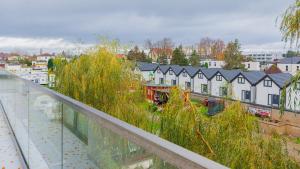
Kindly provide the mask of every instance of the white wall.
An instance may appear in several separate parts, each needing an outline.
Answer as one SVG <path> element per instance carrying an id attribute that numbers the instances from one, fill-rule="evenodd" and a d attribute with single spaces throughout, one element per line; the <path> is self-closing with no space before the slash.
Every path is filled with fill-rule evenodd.
<path id="1" fill-rule="evenodd" d="M 142 77 L 145 81 L 149 81 L 153 80 L 154 75 L 153 71 L 141 71 L 141 75 Z"/>
<path id="2" fill-rule="evenodd" d="M 187 82 L 191 82 L 191 78 L 188 73 L 186 73 L 187 75 L 185 78 L 183 75 L 185 70 L 181 72 L 178 77 L 179 77 L 179 86 L 180 88 L 185 90 L 186 89 L 185 86 L 186 81 Z"/>
<path id="3" fill-rule="evenodd" d="M 211 80 L 211 95 L 214 96 L 220 97 L 220 87 L 228 87 L 228 84 L 225 78 L 223 77 L 222 76 L 222 81 L 217 81 L 216 78 L 216 74 Z M 221 75 L 219 72 L 217 75 Z"/>
<path id="4" fill-rule="evenodd" d="M 155 84 L 160 84 L 160 78 L 164 78 L 164 74 L 160 71 L 160 72 L 159 74 L 157 70 L 159 69 L 157 69 L 154 74 L 155 78 Z"/>
<path id="5" fill-rule="evenodd" d="M 244 64 L 246 69 L 252 71 L 259 71 L 260 69 L 260 62 L 243 62 L 243 64 Z"/>
<path id="6" fill-rule="evenodd" d="M 176 80 L 176 84 L 178 84 L 177 78 L 174 72 L 172 71 L 174 70 L 169 70 L 166 74 L 165 78 L 166 76 L 165 83 L 168 85 L 172 85 L 172 80 Z M 172 76 L 171 74 L 170 76 L 170 72 L 173 72 Z"/>
<path id="7" fill-rule="evenodd" d="M 251 91 L 251 84 L 245 79 L 245 83 L 243 84 L 238 83 L 238 77 L 242 77 L 245 78 L 242 75 L 240 75 L 232 81 L 232 97 L 233 99 L 243 101 L 242 98 L 242 90 L 249 91 L 251 92 L 251 100 L 253 96 L 253 93 Z"/>
<path id="8" fill-rule="evenodd" d="M 203 77 L 201 80 L 198 76 L 199 72 L 194 78 L 194 82 L 193 80 L 194 84 L 193 83 L 194 87 L 193 89 L 195 93 L 201 93 L 201 85 L 203 84 L 207 84 L 208 86 L 208 81 L 206 77 L 203 75 Z M 208 92 L 207 94 L 209 94 L 209 90 L 208 88 Z M 205 94 L 207 93 L 203 93 Z"/>
<path id="9" fill-rule="evenodd" d="M 285 73 L 289 73 L 293 75 L 295 75 L 297 72 L 298 71 L 300 70 L 300 64 L 284 64 L 278 63 L 277 66 L 281 71 Z M 288 70 L 286 70 L 286 65 L 288 68 Z"/>
<path id="10" fill-rule="evenodd" d="M 267 78 L 268 80 L 268 77 L 266 77 L 264 79 L 259 82 L 256 86 L 256 104 L 265 105 L 265 106 L 269 106 L 268 103 L 268 94 L 275 94 L 280 96 L 280 89 L 272 80 L 272 87 L 265 87 L 264 84 L 264 80 Z"/>
<path id="11" fill-rule="evenodd" d="M 221 68 L 225 65 L 225 61 L 210 60 L 203 60 L 205 61 L 200 61 L 201 66 L 202 65 L 206 65 L 204 64 L 207 63 L 209 69 L 210 68 Z"/>
<path id="12" fill-rule="evenodd" d="M 300 111 L 300 90 L 294 89 L 293 90 L 293 86 L 292 88 L 290 84 L 286 89 L 286 109 L 290 110 L 299 111 Z"/>

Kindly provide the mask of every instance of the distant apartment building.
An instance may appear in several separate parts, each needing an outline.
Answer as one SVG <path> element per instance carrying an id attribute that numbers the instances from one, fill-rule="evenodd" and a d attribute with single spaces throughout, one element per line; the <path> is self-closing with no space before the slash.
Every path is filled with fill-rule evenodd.
<path id="1" fill-rule="evenodd" d="M 244 68 L 250 71 L 257 71 L 261 70 L 260 62 L 254 61 L 249 61 L 241 63 L 246 67 Z"/>
<path id="2" fill-rule="evenodd" d="M 249 58 L 253 59 L 253 61 L 267 63 L 269 63 L 283 58 L 283 53 L 281 52 L 274 52 L 260 51 L 262 52 L 256 51 L 246 51 L 242 53 L 244 54 L 243 55 Z"/>
<path id="3" fill-rule="evenodd" d="M 221 60 L 214 60 L 209 59 L 205 60 L 201 60 L 200 63 L 201 65 L 205 65 L 209 66 L 206 68 L 221 68 L 225 65 L 225 61 Z"/>

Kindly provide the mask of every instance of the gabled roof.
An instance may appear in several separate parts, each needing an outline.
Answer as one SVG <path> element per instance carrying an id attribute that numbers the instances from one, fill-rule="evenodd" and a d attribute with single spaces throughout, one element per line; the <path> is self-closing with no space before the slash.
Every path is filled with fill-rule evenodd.
<path id="1" fill-rule="evenodd" d="M 166 74 L 170 67 L 170 65 L 160 65 L 153 71 L 155 71 L 159 68 L 163 74 Z"/>
<path id="2" fill-rule="evenodd" d="M 208 80 L 209 80 L 215 75 L 217 71 L 221 70 L 221 68 L 202 68 L 198 71 L 201 71 Z"/>
<path id="3" fill-rule="evenodd" d="M 273 65 L 266 70 L 265 71 L 266 74 L 271 74 L 278 73 L 282 73 L 282 71 L 275 65 Z"/>
<path id="4" fill-rule="evenodd" d="M 264 72 L 258 71 L 250 71 L 246 72 L 240 72 L 233 80 L 237 78 L 237 77 L 241 75 L 252 85 L 254 85 L 258 83 L 261 79 L 265 77 L 266 74 Z"/>
<path id="5" fill-rule="evenodd" d="M 190 77 L 194 77 L 198 71 L 199 71 L 200 67 L 184 66 L 181 68 L 183 68 L 182 71 L 185 70 L 186 70 L 186 71 L 189 75 Z"/>
<path id="6" fill-rule="evenodd" d="M 281 88 L 285 87 L 283 86 L 285 85 L 291 80 L 292 76 L 291 74 L 287 73 L 278 73 L 276 74 L 271 74 L 267 75 L 270 79 L 274 81 L 274 83 L 275 83 Z"/>
<path id="7" fill-rule="evenodd" d="M 178 76 L 181 72 L 183 68 L 184 67 L 182 67 L 178 65 L 171 65 L 169 69 L 172 69 L 176 76 Z"/>
<path id="8" fill-rule="evenodd" d="M 227 70 L 221 69 L 219 70 L 215 73 L 216 75 L 218 71 L 227 81 L 231 82 L 231 81 L 242 71 L 238 69 L 234 70 Z"/>
<path id="9" fill-rule="evenodd" d="M 300 57 L 287 57 L 289 58 L 280 59 L 278 62 L 278 63 L 283 64 L 299 64 L 300 62 Z"/>
<path id="10" fill-rule="evenodd" d="M 138 66 L 139 70 L 144 71 L 154 71 L 158 66 L 158 64 L 152 63 L 141 62 L 137 62 L 137 68 Z"/>

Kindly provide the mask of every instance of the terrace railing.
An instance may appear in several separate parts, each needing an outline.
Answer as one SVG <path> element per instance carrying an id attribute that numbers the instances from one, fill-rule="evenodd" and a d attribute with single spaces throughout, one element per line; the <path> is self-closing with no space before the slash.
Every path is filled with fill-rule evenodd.
<path id="1" fill-rule="evenodd" d="M 126 168 L 130 169 L 143 168 L 182 168 L 186 169 L 207 168 L 216 168 L 221 169 L 226 167 L 156 136 L 124 122 L 75 100 L 51 90 L 20 78 L 0 69 L 0 108 L 4 112 L 12 131 L 24 163 L 24 168 L 41 169 L 53 168 L 54 169 L 62 168 L 83 169 L 95 168 L 104 169 Z"/>

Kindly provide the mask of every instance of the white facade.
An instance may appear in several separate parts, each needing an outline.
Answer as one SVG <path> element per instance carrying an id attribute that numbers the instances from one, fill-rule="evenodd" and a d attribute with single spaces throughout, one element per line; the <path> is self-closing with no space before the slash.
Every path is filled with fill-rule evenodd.
<path id="1" fill-rule="evenodd" d="M 50 56 L 37 56 L 37 61 L 46 62 L 47 62 L 52 58 L 54 57 L 52 56 L 48 55 Z"/>
<path id="2" fill-rule="evenodd" d="M 210 60 L 204 60 L 200 61 L 201 66 L 202 65 L 206 65 L 207 63 L 208 67 L 209 68 L 221 68 L 225 65 L 225 61 Z"/>
<path id="3" fill-rule="evenodd" d="M 211 94 L 212 96 L 223 97 L 222 93 L 221 92 L 221 87 L 224 87 L 228 89 L 229 84 L 227 80 L 221 75 L 222 74 L 218 72 L 217 74 L 212 77 L 211 82 Z"/>
<path id="4" fill-rule="evenodd" d="M 284 58 L 283 57 L 283 52 L 273 51 L 244 51 L 241 53 L 247 57 L 251 58 L 255 61 L 260 62 L 272 62 L 276 60 Z"/>
<path id="5" fill-rule="evenodd" d="M 278 63 L 277 66 L 283 73 L 289 73 L 293 75 L 295 75 L 300 69 L 300 64 L 286 64 Z"/>
<path id="6" fill-rule="evenodd" d="M 256 96 L 257 94 L 256 100 L 256 104 L 258 104 L 268 106 L 272 106 L 276 107 L 278 106 L 275 102 L 275 105 L 272 101 L 272 97 L 273 95 L 280 96 L 280 90 L 279 86 L 278 86 L 268 77 L 266 77 L 260 81 L 256 86 Z M 269 84 L 269 85 L 266 84 L 270 83 Z"/>
<path id="7" fill-rule="evenodd" d="M 193 79 L 194 84 L 193 86 L 193 90 L 195 93 L 206 94 L 210 94 L 210 82 L 204 75 L 200 70 L 195 76 Z"/>
<path id="8" fill-rule="evenodd" d="M 255 86 L 253 86 L 249 83 L 250 82 L 243 77 L 245 76 L 239 75 L 238 77 L 233 80 L 231 84 L 232 84 L 232 99 L 238 100 L 246 102 L 254 102 L 255 94 Z"/>
<path id="9" fill-rule="evenodd" d="M 155 84 L 164 84 L 165 82 L 165 76 L 161 70 L 159 69 L 161 68 L 157 68 L 155 72 L 154 73 L 155 80 Z"/>
<path id="10" fill-rule="evenodd" d="M 249 61 L 251 62 L 245 62 L 241 63 L 244 64 L 246 69 L 250 71 L 260 71 L 260 62 L 255 62 Z"/>
<path id="11" fill-rule="evenodd" d="M 293 85 L 295 84 L 289 84 L 286 88 L 286 105 L 285 105 L 287 110 L 300 111 L 300 83 L 298 80 L 297 84 Z"/>
<path id="12" fill-rule="evenodd" d="M 167 72 L 165 76 L 165 83 L 168 85 L 178 85 L 178 78 L 173 70 L 170 68 Z"/>
<path id="13" fill-rule="evenodd" d="M 184 70 L 179 74 L 178 79 L 179 79 L 179 83 L 178 83 L 180 88 L 184 90 L 191 89 L 192 89 L 192 82 L 193 82 L 191 77 L 189 75 L 186 70 Z"/>
<path id="14" fill-rule="evenodd" d="M 135 73 L 140 75 L 142 79 L 143 80 L 148 82 L 149 81 L 153 81 L 154 79 L 154 72 L 152 71 L 140 71 L 137 67 L 135 70 Z"/>
<path id="15" fill-rule="evenodd" d="M 21 66 L 20 64 L 6 64 L 5 67 L 6 70 L 10 72 L 15 73 L 20 72 L 22 67 Z"/>

